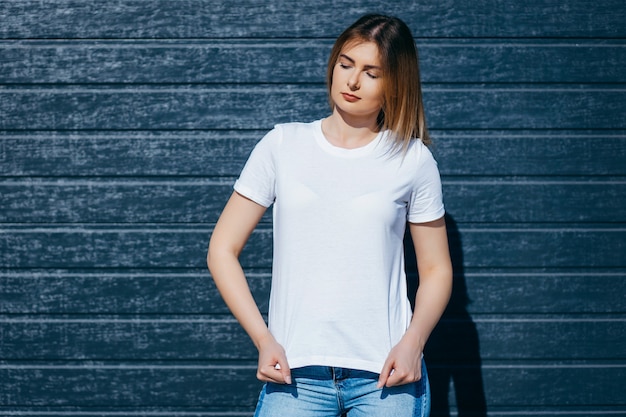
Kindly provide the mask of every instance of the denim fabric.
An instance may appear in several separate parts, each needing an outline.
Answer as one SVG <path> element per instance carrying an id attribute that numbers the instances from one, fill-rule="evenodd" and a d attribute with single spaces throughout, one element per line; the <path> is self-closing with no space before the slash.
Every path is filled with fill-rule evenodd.
<path id="1" fill-rule="evenodd" d="M 270 383 L 266 383 L 261 392 L 254 417 L 338 417 L 342 415 L 350 417 L 427 417 L 430 413 L 430 390 L 425 366 L 422 361 L 422 379 L 414 383 L 388 388 L 377 389 L 378 373 L 341 368 L 318 366 L 311 366 L 292 369 L 292 384 L 288 385 Z"/>

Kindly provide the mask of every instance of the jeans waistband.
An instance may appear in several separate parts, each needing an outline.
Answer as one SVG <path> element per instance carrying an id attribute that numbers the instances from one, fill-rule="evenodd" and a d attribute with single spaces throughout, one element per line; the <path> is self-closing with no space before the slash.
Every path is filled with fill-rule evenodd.
<path id="1" fill-rule="evenodd" d="M 315 366 L 306 366 L 292 369 L 291 371 L 292 377 L 299 378 L 305 378 L 319 380 L 340 380 L 350 378 L 379 379 L 379 374 L 368 371 L 348 368 L 327 366 Z"/>

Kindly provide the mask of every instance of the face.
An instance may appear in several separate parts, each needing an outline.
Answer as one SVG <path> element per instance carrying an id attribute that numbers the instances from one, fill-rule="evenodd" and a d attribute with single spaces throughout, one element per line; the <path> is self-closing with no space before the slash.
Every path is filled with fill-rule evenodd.
<path id="1" fill-rule="evenodd" d="M 371 117 L 376 118 L 382 106 L 383 95 L 382 70 L 377 46 L 371 42 L 363 42 L 354 44 L 347 44 L 342 50 L 333 70 L 331 92 L 331 97 L 338 111 L 343 112 L 354 117 Z"/>

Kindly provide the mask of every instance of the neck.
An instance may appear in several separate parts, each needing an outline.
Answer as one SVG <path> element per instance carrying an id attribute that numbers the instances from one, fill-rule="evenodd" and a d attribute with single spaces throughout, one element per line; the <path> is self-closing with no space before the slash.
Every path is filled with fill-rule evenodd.
<path id="1" fill-rule="evenodd" d="M 365 117 L 356 117 L 348 115 L 336 108 L 335 108 L 332 115 L 322 121 L 322 129 L 324 134 L 329 142 L 336 146 L 348 149 L 358 148 L 366 145 L 376 138 L 378 132 L 377 115 Z"/>

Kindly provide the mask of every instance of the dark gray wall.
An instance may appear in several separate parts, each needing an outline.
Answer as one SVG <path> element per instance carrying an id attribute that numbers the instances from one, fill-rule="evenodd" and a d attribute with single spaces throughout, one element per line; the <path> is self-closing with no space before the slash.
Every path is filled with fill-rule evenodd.
<path id="1" fill-rule="evenodd" d="M 3 0 L 0 9 L 0 415 L 39 416 L 175 415 L 192 416 L 250 416 L 260 385 L 255 379 L 255 350 L 219 298 L 204 265 L 206 245 L 218 215 L 253 144 L 276 122 L 313 120 L 328 113 L 323 82 L 326 58 L 333 40 L 345 26 L 367 11 L 397 14 L 410 24 L 420 49 L 427 113 L 444 182 L 455 274 L 455 291 L 449 310 L 427 348 L 436 415 L 543 416 L 626 415 L 626 70 L 626 7 L 623 1 L 481 0 L 427 0 L 418 2 L 342 1 L 291 2 L 277 1 Z M 271 250 L 271 223 L 266 216 L 242 257 L 261 308 L 266 310 Z"/>

